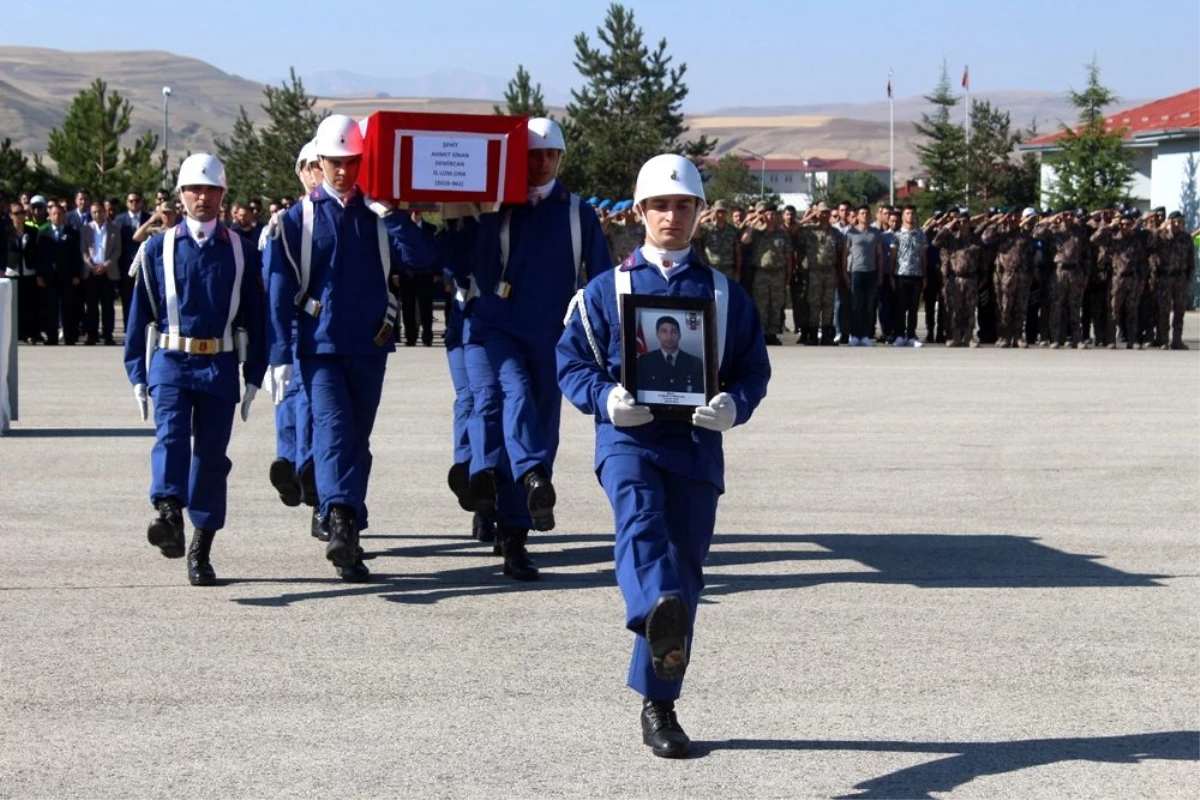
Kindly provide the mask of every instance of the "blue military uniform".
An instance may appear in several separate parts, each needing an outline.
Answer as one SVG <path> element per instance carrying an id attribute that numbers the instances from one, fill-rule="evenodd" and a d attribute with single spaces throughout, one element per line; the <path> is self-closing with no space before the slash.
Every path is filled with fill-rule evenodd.
<path id="1" fill-rule="evenodd" d="M 260 387 L 266 367 L 263 295 L 258 278 L 259 253 L 218 224 L 207 241 L 199 242 L 182 223 L 170 232 L 174 239 L 174 274 L 165 272 L 164 242 L 171 236 L 162 232 L 146 242 L 127 321 L 124 357 L 127 374 L 133 386 L 147 385 L 153 402 L 156 438 L 151 454 L 151 503 L 171 497 L 181 500 L 195 528 L 214 532 L 225 526 L 227 485 L 231 464 L 226 454 L 236 405 L 241 397 L 235 341 L 238 328 L 246 331 L 248 346 L 241 372 L 247 386 Z M 149 323 L 155 323 L 161 344 L 146 364 L 147 335 L 156 335 Z M 241 244 L 243 267 L 239 275 L 233 248 Z"/>
<path id="2" fill-rule="evenodd" d="M 473 280 L 473 298 L 466 307 L 464 329 L 465 359 L 474 398 L 470 427 L 473 474 L 492 469 L 502 476 L 498 507 L 500 524 L 527 531 L 532 523 L 519 480 L 538 467 L 550 478 L 559 442 L 561 395 L 556 382 L 554 345 L 562 328 L 562 315 L 582 282 L 611 267 L 605 238 L 592 207 L 578 202 L 561 182 L 555 181 L 546 197 L 537 202 L 511 206 L 467 222 L 452 266 L 457 282 L 466 287 Z M 578 245 L 573 241 L 571 213 L 578 214 Z"/>
<path id="3" fill-rule="evenodd" d="M 595 470 L 614 510 L 616 533 L 615 555 L 617 580 L 626 603 L 626 626 L 637 634 L 627 685 L 650 700 L 672 701 L 679 696 L 681 683 L 656 677 L 644 632 L 645 621 L 656 601 L 665 595 L 679 595 L 686 606 L 691 629 L 703 584 L 702 566 L 713 536 L 718 497 L 724 492 L 722 434 L 693 426 L 690 422 L 657 420 L 636 427 L 616 428 L 608 414 L 605 400 L 622 378 L 622 356 L 618 302 L 618 273 L 631 294 L 717 299 L 719 377 L 720 389 L 736 402 L 736 424 L 746 423 L 764 396 L 771 371 L 756 307 L 744 290 L 699 261 L 692 251 L 667 278 L 653 264 L 648 264 L 639 248 L 621 265 L 589 283 L 583 300 L 588 321 L 604 364 L 600 364 L 589 342 L 582 313 L 572 315 L 557 345 L 558 381 L 569 401 L 596 421 Z"/>
<path id="4" fill-rule="evenodd" d="M 367 528 L 366 496 L 371 467 L 370 438 L 379 405 L 388 354 L 394 350 L 394 336 L 380 336 L 382 323 L 389 314 L 389 281 L 396 268 L 384 262 L 385 255 L 409 269 L 423 270 L 434 258 L 426 238 L 403 210 L 385 216 L 383 226 L 386 239 L 381 250 L 379 217 L 366 204 L 357 188 L 341 202 L 322 185 L 309 194 L 313 214 L 309 281 L 305 295 L 310 309 L 320 306 L 316 314 L 296 309 L 301 283 L 294 260 L 303 252 L 302 230 L 305 201 L 294 205 L 281 219 L 281 236 L 271 248 L 267 267 L 270 316 L 268 361 L 273 365 L 296 364 L 311 410 L 313 434 L 311 448 L 323 517 L 328 517 L 331 507 L 346 507 L 353 513 L 355 530 Z"/>

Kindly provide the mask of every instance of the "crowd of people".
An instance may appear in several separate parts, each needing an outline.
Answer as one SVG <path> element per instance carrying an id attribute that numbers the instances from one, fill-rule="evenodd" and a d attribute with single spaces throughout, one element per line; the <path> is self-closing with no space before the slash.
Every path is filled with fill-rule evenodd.
<path id="1" fill-rule="evenodd" d="M 1108 347 L 1183 349 L 1182 320 L 1195 274 L 1195 241 L 1200 231 L 1186 232 L 1182 213 L 1159 208 L 1145 214 L 1119 205 L 1095 211 L 994 208 L 974 216 L 961 209 L 938 211 L 922 222 L 913 206 L 814 205 L 801 216 L 791 205 L 781 211 L 763 201 L 748 209 L 717 201 L 707 212 L 695 240 L 710 264 L 741 284 L 755 297 L 768 345 L 779 345 L 786 326 L 785 308 L 791 307 L 796 344 L 915 347 L 937 343 L 951 347 L 993 344 L 998 347 Z M 630 210 L 598 209 L 614 257 L 618 260 L 637 246 L 643 227 Z"/>

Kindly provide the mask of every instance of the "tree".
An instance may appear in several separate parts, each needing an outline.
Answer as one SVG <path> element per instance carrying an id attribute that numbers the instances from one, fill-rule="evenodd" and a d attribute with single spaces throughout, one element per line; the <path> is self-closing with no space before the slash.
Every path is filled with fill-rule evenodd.
<path id="1" fill-rule="evenodd" d="M 921 121 L 915 124 L 916 131 L 927 140 L 915 146 L 919 161 L 929 178 L 929 189 L 917 195 L 917 204 L 923 214 L 935 209 L 944 209 L 960 204 L 964 198 L 964 176 L 962 166 L 965 143 L 963 127 L 951 121 L 951 111 L 960 101 L 951 91 L 947 64 L 943 61 L 941 75 L 933 93 L 924 98 L 935 106 L 932 113 L 923 113 Z"/>
<path id="2" fill-rule="evenodd" d="M 833 207 L 842 202 L 847 202 L 854 206 L 873 203 L 888 196 L 889 192 L 888 186 L 870 172 L 862 171 L 834 172 L 826 183 L 817 183 L 814 187 L 813 202 L 825 202 Z"/>
<path id="3" fill-rule="evenodd" d="M 1055 175 L 1048 189 L 1053 206 L 1097 208 L 1126 199 L 1133 175 L 1131 155 L 1125 150 L 1123 130 L 1106 130 L 1104 118 L 1104 108 L 1116 102 L 1117 96 L 1099 82 L 1099 67 L 1094 59 L 1086 68 L 1087 84 L 1082 92 L 1068 90 L 1069 99 L 1078 112 L 1078 123 L 1074 129 L 1062 122 L 1058 151 L 1046 156 L 1048 163 L 1053 166 Z"/>
<path id="4" fill-rule="evenodd" d="M 47 154 L 56 162 L 59 179 L 72 186 L 87 188 L 99 197 L 108 197 L 131 188 L 143 189 L 147 187 L 126 185 L 130 175 L 139 171 L 141 161 L 128 165 L 123 162 L 120 141 L 130 129 L 132 105 L 117 92 L 109 92 L 103 78 L 97 78 L 74 98 L 60 128 L 53 128 L 48 137 Z M 140 159 L 147 144 L 151 154 L 157 146 L 157 137 L 148 130 L 135 144 L 134 149 L 124 151 L 127 158 Z"/>
<path id="5" fill-rule="evenodd" d="M 0 141 L 0 193 L 15 199 L 20 192 L 33 189 L 33 172 L 29 166 L 28 157 L 18 148 L 13 147 L 10 137 Z M 0 213 L 7 214 L 7 208 L 3 208 Z"/>
<path id="6" fill-rule="evenodd" d="M 156 153 L 158 141 L 157 137 L 151 130 L 146 130 L 134 143 L 133 149 L 127 148 L 123 150 L 120 178 L 120 184 L 124 193 L 134 189 L 146 195 L 161 185 L 166 174 L 164 167 L 165 153 Z"/>
<path id="7" fill-rule="evenodd" d="M 530 74 L 522 65 L 518 65 L 517 74 L 509 83 L 505 93 L 506 110 L 502 110 L 498 104 L 493 106 L 494 111 L 497 115 L 506 114 L 515 116 L 548 117 L 540 82 L 537 86 L 532 85 Z"/>
<path id="8" fill-rule="evenodd" d="M 265 101 L 261 106 L 269 121 L 257 130 L 242 107 L 228 142 L 217 140 L 217 152 L 225 166 L 229 197 L 243 201 L 257 199 L 261 201 L 296 194 L 298 183 L 294 170 L 296 156 L 303 145 L 312 139 L 320 122 L 328 114 L 315 112 L 316 98 L 308 96 L 301 80 L 291 68 L 289 79 L 277 87 L 268 86 L 264 88 Z"/>
<path id="9" fill-rule="evenodd" d="M 609 7 L 604 25 L 595 31 L 600 47 L 593 48 L 585 32 L 575 36 L 575 66 L 586 81 L 583 87 L 572 91 L 564 131 L 569 145 L 561 173 L 569 185 L 588 192 L 610 197 L 629 196 L 641 165 L 652 156 L 666 152 L 678 152 L 697 159 L 711 152 L 716 143 L 704 137 L 691 141 L 683 141 L 688 130 L 680 107 L 689 90 L 683 80 L 687 65 L 671 66 L 672 58 L 666 54 L 667 40 L 661 38 L 653 52 L 645 45 L 641 28 L 636 25 L 633 12 L 616 2 Z"/>
<path id="10" fill-rule="evenodd" d="M 710 206 L 718 200 L 745 207 L 757 201 L 761 198 L 771 202 L 778 202 L 779 198 L 773 189 L 767 189 L 764 195 L 759 175 L 751 171 L 744 159 L 732 153 L 727 153 L 717 161 L 709 162 L 702 168 L 702 175 L 704 179 L 706 200 Z"/>
<path id="11" fill-rule="evenodd" d="M 1189 155 L 1184 166 L 1184 178 L 1182 182 L 1179 209 L 1184 217 L 1185 225 L 1189 231 L 1195 230 L 1200 222 L 1200 198 L 1197 194 L 1197 181 L 1198 163 L 1194 153 Z"/>

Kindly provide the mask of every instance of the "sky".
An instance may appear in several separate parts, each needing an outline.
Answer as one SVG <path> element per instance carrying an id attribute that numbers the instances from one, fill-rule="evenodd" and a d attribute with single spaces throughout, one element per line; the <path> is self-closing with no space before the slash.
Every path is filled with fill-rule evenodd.
<path id="1" fill-rule="evenodd" d="M 893 70 L 896 97 L 928 93 L 936 82 L 944 58 L 956 87 L 965 63 L 970 65 L 971 91 L 1014 90 L 1064 91 L 1084 83 L 1084 65 L 1097 58 L 1103 83 L 1123 98 L 1162 97 L 1200 84 L 1200 4 L 1195 0 L 1155 0 L 1144 4 L 1110 0 L 1008 0 L 998 4 L 978 0 L 824 3 L 811 0 L 778 0 L 773 3 L 646 0 L 626 3 L 651 43 L 665 37 L 676 63 L 686 63 L 690 93 L 683 107 L 692 114 L 728 107 L 884 100 L 888 70 Z M 301 76 L 335 69 L 382 77 L 410 77 L 452 67 L 506 79 L 523 63 L 537 82 L 564 94 L 582 82 L 573 65 L 575 34 L 586 31 L 592 41 L 609 5 L 608 0 L 482 0 L 321 2 L 296 0 L 286 3 L 208 0 L 193 17 L 177 5 L 169 15 L 139 4 L 137 14 L 124 14 L 119 3 L 100 16 L 93 3 L 65 0 L 51 18 L 37 2 L 6 3 L 0 44 L 79 50 L 164 50 L 205 60 L 227 72 L 262 81 L 279 82 L 293 65 Z"/>

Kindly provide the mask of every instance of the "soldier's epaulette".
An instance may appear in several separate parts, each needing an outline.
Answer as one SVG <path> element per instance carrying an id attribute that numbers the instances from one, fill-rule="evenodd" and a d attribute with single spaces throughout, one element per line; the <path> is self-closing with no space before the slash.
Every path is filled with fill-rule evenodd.
<path id="1" fill-rule="evenodd" d="M 626 257 L 619 266 L 619 270 L 626 272 L 630 271 L 634 267 L 635 263 L 634 255 L 636 250 Z"/>

